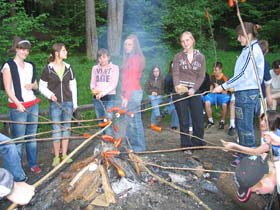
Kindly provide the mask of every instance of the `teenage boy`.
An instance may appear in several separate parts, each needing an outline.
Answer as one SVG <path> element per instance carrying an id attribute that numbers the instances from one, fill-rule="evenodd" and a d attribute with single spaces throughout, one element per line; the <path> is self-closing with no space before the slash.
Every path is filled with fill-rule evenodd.
<path id="1" fill-rule="evenodd" d="M 212 114 L 212 106 L 214 105 L 218 105 L 222 107 L 221 115 L 221 119 L 219 123 L 219 129 L 224 129 L 225 120 L 227 112 L 227 104 L 228 104 L 230 100 L 230 96 L 226 90 L 225 90 L 220 93 L 210 93 L 202 97 L 203 102 L 205 105 L 205 110 L 207 114 L 208 120 L 208 124 L 207 122 L 206 128 L 211 128 L 214 124 L 214 122 Z M 213 72 L 210 77 L 210 91 L 211 91 L 216 87 L 224 83 L 228 80 L 226 76 L 222 73 L 223 66 L 221 62 L 215 62 L 213 66 Z"/>

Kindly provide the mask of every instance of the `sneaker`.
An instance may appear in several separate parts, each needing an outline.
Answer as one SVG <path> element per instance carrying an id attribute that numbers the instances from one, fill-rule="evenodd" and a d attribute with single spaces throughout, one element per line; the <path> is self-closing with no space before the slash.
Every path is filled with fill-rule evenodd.
<path id="1" fill-rule="evenodd" d="M 60 162 L 60 157 L 57 156 L 53 158 L 52 166 L 54 167 L 58 165 Z"/>
<path id="2" fill-rule="evenodd" d="M 225 122 L 221 121 L 219 123 L 219 129 L 224 129 L 224 123 Z"/>
<path id="3" fill-rule="evenodd" d="M 68 163 L 72 163 L 74 161 L 70 158 L 65 162 Z M 63 155 L 61 159 L 62 160 L 66 159 L 67 157 L 67 155 Z"/>
<path id="4" fill-rule="evenodd" d="M 213 122 L 208 121 L 207 125 L 206 126 L 207 129 L 211 128 L 214 124 Z"/>
<path id="5" fill-rule="evenodd" d="M 230 136 L 234 136 L 235 132 L 235 128 L 231 127 L 230 127 L 228 131 L 228 135 Z"/>
<path id="6" fill-rule="evenodd" d="M 171 129 L 173 130 L 177 130 L 177 127 L 176 126 L 172 126 Z"/>
<path id="7" fill-rule="evenodd" d="M 237 165 L 239 165 L 241 160 L 240 159 L 239 157 L 237 158 L 229 164 L 233 167 L 237 167 Z"/>
<path id="8" fill-rule="evenodd" d="M 42 171 L 40 167 L 36 165 L 37 166 L 33 166 L 30 170 L 32 170 L 30 171 L 36 174 L 38 174 Z"/>

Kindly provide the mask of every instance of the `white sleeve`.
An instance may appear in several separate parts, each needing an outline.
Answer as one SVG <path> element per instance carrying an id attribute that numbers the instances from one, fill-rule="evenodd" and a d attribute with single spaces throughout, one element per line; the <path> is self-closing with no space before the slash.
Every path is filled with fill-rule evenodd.
<path id="1" fill-rule="evenodd" d="M 76 109 L 78 107 L 77 102 L 77 83 L 75 78 L 72 80 L 70 80 L 69 84 L 71 92 L 72 92 L 72 94 L 73 108 Z"/>
<path id="2" fill-rule="evenodd" d="M 48 89 L 48 82 L 46 82 L 41 79 L 40 78 L 39 85 L 39 90 L 46 98 L 51 99 L 51 96 L 56 94 L 53 93 L 53 92 Z"/>

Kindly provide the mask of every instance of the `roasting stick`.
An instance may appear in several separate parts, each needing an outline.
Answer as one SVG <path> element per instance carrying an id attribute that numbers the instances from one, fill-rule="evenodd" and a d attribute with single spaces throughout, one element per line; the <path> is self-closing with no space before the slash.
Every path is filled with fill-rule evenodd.
<path id="1" fill-rule="evenodd" d="M 88 120 L 77 120 L 61 121 L 51 121 L 47 120 L 49 121 L 33 122 L 24 122 L 20 121 L 4 120 L 0 120 L 0 122 L 14 124 L 50 124 L 57 123 L 55 124 L 71 123 L 78 123 L 89 122 L 93 122 L 103 120 L 101 119 L 92 119 Z"/>
<path id="2" fill-rule="evenodd" d="M 24 138 L 33 136 L 37 136 L 45 134 L 52 133 L 53 131 L 51 130 L 49 131 L 45 131 L 34 134 L 31 134 L 22 136 L 12 139 L 10 139 L 0 142 L 0 145 L 8 143 L 15 143 L 19 142 L 17 140 L 23 141 L 21 140 Z M 85 128 L 91 128 L 99 126 L 97 125 L 92 125 L 88 126 L 83 126 L 71 127 L 70 129 L 66 129 L 64 128 L 65 129 L 56 130 L 56 132 L 58 132 L 66 130 L 71 130 Z"/>
<path id="3" fill-rule="evenodd" d="M 135 113 L 139 113 L 144 112 L 150 110 L 154 108 L 158 108 L 172 104 L 173 104 L 180 101 L 196 96 L 200 96 L 199 95 L 201 96 L 205 94 L 205 93 L 209 93 L 212 91 L 204 91 L 206 92 L 196 94 L 189 96 L 184 97 L 173 101 L 171 102 L 166 103 L 155 106 L 149 107 L 145 109 L 140 110 L 134 113 L 135 115 Z"/>
<path id="4" fill-rule="evenodd" d="M 84 141 L 69 154 L 62 162 L 55 167 L 47 174 L 35 183 L 33 185 L 35 188 L 42 184 L 45 181 L 50 177 L 67 162 L 68 158 L 69 159 L 73 156 L 82 148 L 88 143 L 92 140 L 98 135 L 100 134 L 111 125 L 112 122 L 111 121 L 108 125 L 97 132 Z M 7 210 L 12 210 L 16 208 L 17 206 L 17 204 L 13 203 L 12 206 L 11 204 Z"/>

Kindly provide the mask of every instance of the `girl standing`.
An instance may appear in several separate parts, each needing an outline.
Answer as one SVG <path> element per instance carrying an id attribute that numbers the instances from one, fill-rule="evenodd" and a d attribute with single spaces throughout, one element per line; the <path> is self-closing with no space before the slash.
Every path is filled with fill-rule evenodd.
<path id="1" fill-rule="evenodd" d="M 16 53 L 14 59 L 10 59 L 4 64 L 2 69 L 4 85 L 6 93 L 8 97 L 9 104 L 10 110 L 10 118 L 12 121 L 23 122 L 38 122 L 38 117 L 39 105 L 40 99 L 35 97 L 34 90 L 38 89 L 36 78 L 36 69 L 33 63 L 25 61 L 30 52 L 31 44 L 28 40 L 24 40 L 19 38 L 15 40 L 14 47 L 10 50 Z M 37 164 L 37 145 L 36 141 L 31 141 L 26 143 L 17 143 L 17 149 L 21 158 L 22 156 L 22 149 L 23 145 L 26 145 L 26 150 L 28 166 L 32 172 L 37 174 L 41 172 L 40 168 Z M 37 132 L 37 124 L 26 124 L 12 123 L 12 134 L 13 138 L 17 138 L 22 136 L 36 134 Z M 30 136 L 26 138 L 26 140 L 35 139 L 35 136 Z"/>
<path id="2" fill-rule="evenodd" d="M 118 84 L 119 76 L 119 66 L 115 65 L 110 62 L 110 56 L 108 50 L 104 49 L 99 49 L 97 55 L 98 61 L 97 65 L 93 66 L 92 70 L 90 87 L 93 95 L 93 102 L 97 117 L 98 118 L 107 117 L 112 119 L 112 113 L 108 112 L 109 109 L 115 105 L 115 101 L 116 89 Z M 111 125 L 110 127 L 106 129 L 105 133 L 110 134 L 108 135 L 114 136 L 114 132 Z"/>
<path id="3" fill-rule="evenodd" d="M 142 151 L 146 150 L 146 147 L 144 135 L 144 130 L 140 112 L 143 93 L 140 82 L 143 70 L 145 66 L 145 59 L 140 46 L 138 39 L 136 35 L 129 35 L 126 39 L 124 43 L 123 63 L 122 70 L 122 84 L 121 89 L 122 107 L 126 108 L 128 112 L 135 113 L 134 117 L 126 116 L 126 135 L 131 143 L 132 147 L 135 152 Z"/>
<path id="4" fill-rule="evenodd" d="M 193 137 L 191 138 L 187 135 L 181 134 L 181 147 L 201 146 L 205 143 L 195 137 L 203 138 L 204 134 L 203 117 L 203 108 L 201 100 L 201 96 L 194 96 L 195 93 L 199 93 L 201 91 L 199 89 L 203 82 L 205 77 L 206 68 L 205 63 L 205 59 L 204 55 L 194 48 L 195 44 L 195 40 L 191 32 L 186 31 L 180 36 L 181 45 L 184 50 L 176 55 L 173 61 L 173 66 L 172 70 L 173 82 L 175 90 L 178 94 L 173 96 L 174 101 L 184 98 L 188 96 L 193 96 L 175 103 L 176 110 L 179 118 L 180 128 L 180 132 L 189 134 L 189 118 L 191 115 L 193 130 Z M 189 150 L 188 153 L 192 153 Z"/>
<path id="5" fill-rule="evenodd" d="M 67 51 L 65 45 L 61 43 L 57 43 L 52 46 L 52 51 L 48 59 L 48 63 L 44 69 L 43 69 L 39 84 L 39 89 L 44 96 L 49 99 L 49 110 L 52 121 L 70 121 L 73 113 L 78 107 L 77 102 L 77 85 L 75 75 L 70 65 L 62 60 L 67 59 Z M 67 157 L 67 153 L 69 140 L 68 138 L 71 134 L 71 123 L 63 123 L 61 124 L 52 124 L 52 137 L 57 139 L 53 141 L 53 145 L 54 155 L 52 166 L 56 166 L 60 163 L 60 159 L 59 154 L 60 148 L 62 145 L 62 154 L 61 161 Z M 67 163 L 71 163 L 73 159 L 68 159 Z"/>
<path id="6" fill-rule="evenodd" d="M 248 35 L 249 44 L 242 30 L 241 25 L 237 26 L 236 30 L 238 37 L 237 39 L 240 43 L 244 47 L 241 53 L 236 62 L 234 72 L 234 76 L 226 82 L 216 87 L 213 91 L 214 93 L 218 93 L 231 88 L 234 88 L 235 102 L 235 117 L 236 127 L 238 132 L 239 144 L 243 146 L 251 147 L 255 147 L 256 143 L 254 131 L 254 113 L 257 102 L 259 98 L 258 80 L 255 74 L 253 62 L 251 57 L 254 57 L 257 72 L 261 83 L 263 79 L 264 71 L 264 56 L 257 39 L 257 30 L 261 27 L 252 23 L 246 22 L 244 24 L 245 30 Z M 241 157 L 237 157 L 237 159 L 232 162 L 232 166 L 238 165 Z M 252 55 L 250 54 L 249 46 L 251 49 Z"/>

